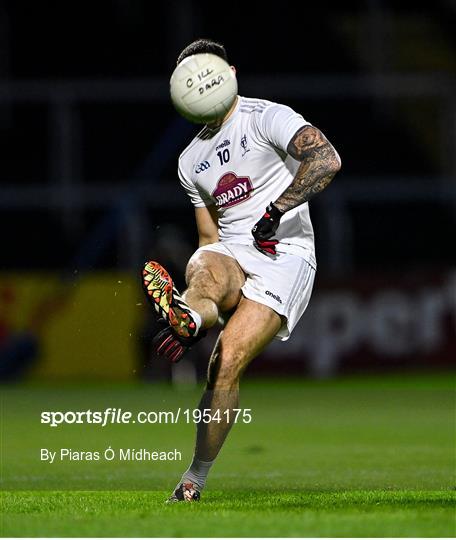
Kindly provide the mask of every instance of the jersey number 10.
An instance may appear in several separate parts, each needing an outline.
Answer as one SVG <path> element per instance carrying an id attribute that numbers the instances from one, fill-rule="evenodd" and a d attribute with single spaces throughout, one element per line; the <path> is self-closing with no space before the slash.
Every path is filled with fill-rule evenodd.
<path id="1" fill-rule="evenodd" d="M 228 150 L 227 148 L 216 153 L 219 158 L 221 166 L 222 165 L 230 160 L 230 155 L 229 148 Z"/>

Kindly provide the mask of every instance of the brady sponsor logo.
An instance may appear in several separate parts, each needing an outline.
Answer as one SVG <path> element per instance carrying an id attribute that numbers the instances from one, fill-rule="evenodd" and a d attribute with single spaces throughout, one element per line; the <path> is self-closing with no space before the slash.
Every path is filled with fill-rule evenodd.
<path id="1" fill-rule="evenodd" d="M 198 174 L 206 170 L 210 167 L 210 163 L 208 161 L 204 161 L 200 163 L 195 167 L 195 173 Z"/>
<path id="2" fill-rule="evenodd" d="M 281 300 L 280 296 L 277 295 L 272 293 L 271 291 L 267 290 L 265 292 L 266 295 L 271 297 L 279 303 L 282 304 L 282 300 Z"/>
<path id="3" fill-rule="evenodd" d="M 216 147 L 216 151 L 224 148 L 230 145 L 231 144 L 230 140 L 226 139 L 223 142 Z"/>
<path id="4" fill-rule="evenodd" d="M 218 182 L 216 188 L 213 192 L 212 195 L 216 201 L 216 205 L 219 207 L 228 208 L 240 203 L 250 198 L 251 193 L 253 190 L 253 186 L 249 177 L 238 177 L 234 172 L 230 172 L 223 175 Z"/>

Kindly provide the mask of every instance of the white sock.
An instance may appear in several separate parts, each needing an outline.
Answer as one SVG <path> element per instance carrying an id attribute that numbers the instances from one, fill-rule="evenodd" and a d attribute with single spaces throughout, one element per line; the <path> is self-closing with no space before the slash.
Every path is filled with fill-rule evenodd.
<path id="1" fill-rule="evenodd" d="M 191 482 L 200 489 L 200 490 L 204 488 L 205 482 L 210 469 L 214 462 L 215 461 L 205 461 L 199 460 L 194 457 L 192 462 L 189 468 L 183 475 L 180 483 Z"/>
<path id="2" fill-rule="evenodd" d="M 201 329 L 202 323 L 202 318 L 200 314 L 192 308 L 189 305 L 186 301 L 185 295 L 186 297 L 186 291 L 185 291 L 181 298 L 185 303 L 188 308 L 195 323 L 197 328 L 196 331 L 194 335 L 197 336 L 200 329 Z"/>
<path id="3" fill-rule="evenodd" d="M 189 308 L 191 313 L 191 315 L 197 327 L 196 333 L 194 335 L 196 336 L 201 328 L 202 324 L 202 317 L 199 315 L 200 314 L 191 308 Z"/>

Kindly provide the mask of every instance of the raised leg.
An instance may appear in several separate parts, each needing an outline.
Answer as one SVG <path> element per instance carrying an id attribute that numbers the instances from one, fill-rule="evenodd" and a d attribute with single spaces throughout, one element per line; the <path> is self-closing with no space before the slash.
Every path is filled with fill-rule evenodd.
<path id="1" fill-rule="evenodd" d="M 209 251 L 200 251 L 191 258 L 187 266 L 186 277 L 188 287 L 183 296 L 188 305 L 200 315 L 202 320 L 202 328 L 210 328 L 216 323 L 220 312 L 228 311 L 237 306 L 241 298 L 241 288 L 245 281 L 245 277 L 239 265 L 232 257 Z"/>

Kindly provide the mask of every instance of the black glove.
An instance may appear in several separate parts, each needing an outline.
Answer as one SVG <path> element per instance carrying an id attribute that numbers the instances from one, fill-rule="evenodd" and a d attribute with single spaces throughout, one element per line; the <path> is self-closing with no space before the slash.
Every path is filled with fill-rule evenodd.
<path id="1" fill-rule="evenodd" d="M 260 251 L 275 255 L 276 251 L 275 246 L 279 243 L 278 240 L 272 239 L 276 232 L 280 224 L 280 220 L 284 214 L 271 202 L 267 207 L 265 213 L 252 229 L 252 234 L 255 240 L 254 245 Z"/>
<path id="2" fill-rule="evenodd" d="M 197 336 L 185 338 L 176 334 L 164 319 L 159 319 L 158 323 L 162 329 L 157 332 L 152 341 L 153 347 L 155 348 L 157 355 L 165 357 L 173 363 L 177 363 L 186 352 L 196 343 L 201 339 L 206 336 L 207 332 L 200 330 Z"/>

